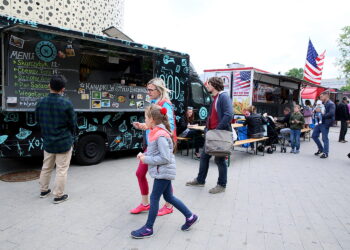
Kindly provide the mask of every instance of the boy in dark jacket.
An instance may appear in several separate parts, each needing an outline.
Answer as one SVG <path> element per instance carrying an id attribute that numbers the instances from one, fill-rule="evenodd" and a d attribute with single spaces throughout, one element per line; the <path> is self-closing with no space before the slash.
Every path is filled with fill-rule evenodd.
<path id="1" fill-rule="evenodd" d="M 290 120 L 290 124 L 291 134 L 290 132 L 291 148 L 292 146 L 291 153 L 293 153 L 298 154 L 300 149 L 300 139 L 301 129 L 304 127 L 305 121 L 303 114 L 301 114 L 299 105 L 295 105 L 294 108 L 294 113 L 291 115 Z"/>

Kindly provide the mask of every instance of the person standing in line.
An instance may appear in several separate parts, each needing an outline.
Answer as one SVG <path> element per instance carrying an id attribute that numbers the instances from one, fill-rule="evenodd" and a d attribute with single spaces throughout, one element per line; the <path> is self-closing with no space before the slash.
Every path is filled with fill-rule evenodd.
<path id="1" fill-rule="evenodd" d="M 291 115 L 290 120 L 290 126 L 291 132 L 290 130 L 291 136 L 290 134 L 291 146 L 291 153 L 293 153 L 298 154 L 300 149 L 300 138 L 301 130 L 303 127 L 305 122 L 303 114 L 301 114 L 299 105 L 295 105 L 294 108 L 294 113 Z"/>
<path id="2" fill-rule="evenodd" d="M 67 175 L 72 154 L 72 148 L 74 140 L 74 134 L 76 126 L 76 117 L 72 103 L 67 99 L 62 96 L 64 92 L 67 81 L 65 77 L 61 75 L 54 75 L 51 79 L 49 84 L 50 94 L 39 101 L 36 107 L 36 115 L 43 139 L 44 159 L 39 181 L 41 190 L 40 197 L 43 198 L 47 197 L 51 192 L 49 186 L 52 172 L 56 164 L 56 175 L 55 184 L 53 192 L 54 198 L 53 202 L 56 204 L 66 201 L 69 197 L 65 192 L 65 187 L 67 179 Z"/>
<path id="3" fill-rule="evenodd" d="M 151 104 L 156 104 L 162 107 L 166 108 L 171 130 L 174 137 L 174 132 L 176 128 L 175 124 L 173 108 L 169 95 L 170 90 L 166 88 L 164 81 L 160 78 L 152 78 L 147 84 L 147 92 L 151 100 Z M 145 211 L 149 211 L 150 207 L 149 200 L 149 189 L 148 182 L 146 176 L 148 169 L 148 165 L 141 161 L 140 160 L 136 173 L 141 193 L 141 204 L 135 208 L 130 210 L 130 213 L 134 214 L 138 214 Z M 145 130 L 144 137 L 144 150 L 146 153 L 148 142 L 148 137 L 150 130 L 145 123 L 134 122 L 133 126 L 137 129 Z M 172 204 L 166 202 L 164 206 L 158 211 L 158 216 L 162 216 L 173 212 L 173 208 Z"/>
<path id="4" fill-rule="evenodd" d="M 347 97 L 343 97 L 341 104 L 340 102 L 337 109 L 338 117 L 339 122 L 340 120 L 341 129 L 340 127 L 339 142 L 346 143 L 345 137 L 347 132 L 348 126 L 348 122 L 350 119 L 349 110 L 347 104 L 348 106 L 348 101 Z"/>
<path id="5" fill-rule="evenodd" d="M 207 89 L 212 95 L 214 99 L 211 105 L 206 126 L 206 131 L 215 129 L 220 130 L 225 130 L 232 131 L 231 122 L 233 115 L 232 102 L 227 92 L 223 92 L 224 88 L 223 80 L 218 77 L 211 77 L 205 85 Z M 224 192 L 226 190 L 227 178 L 227 168 L 226 157 L 215 157 L 215 163 L 217 163 L 219 174 L 217 185 L 213 188 L 208 191 L 213 194 Z M 203 187 L 208 173 L 209 166 L 209 162 L 211 155 L 207 154 L 204 149 L 201 154 L 200 161 L 198 176 L 193 180 L 186 183 L 187 186 L 196 186 Z"/>
<path id="6" fill-rule="evenodd" d="M 140 228 L 131 232 L 131 237 L 138 239 L 147 238 L 153 236 L 153 226 L 156 219 L 159 207 L 159 201 L 161 196 L 163 195 L 164 199 L 178 209 L 186 218 L 185 222 L 180 229 L 187 232 L 193 225 L 199 221 L 199 217 L 191 212 L 184 203 L 173 195 L 172 186 L 171 182 L 175 179 L 176 173 L 176 166 L 174 152 L 176 145 L 172 137 L 172 132 L 170 132 L 170 126 L 167 115 L 167 109 L 153 104 L 145 110 L 146 125 L 151 130 L 149 135 L 148 148 L 147 152 L 138 154 L 137 158 L 144 163 L 148 165 L 149 173 L 154 180 L 152 192 L 150 198 L 150 208 L 146 224 Z"/>
<path id="7" fill-rule="evenodd" d="M 313 110 L 312 107 L 310 100 L 306 100 L 305 103 L 304 109 L 303 110 L 303 114 L 305 122 L 304 126 L 305 128 L 309 128 L 312 123 Z"/>
<path id="8" fill-rule="evenodd" d="M 328 139 L 329 128 L 332 126 L 335 119 L 335 105 L 329 98 L 329 93 L 325 92 L 321 93 L 320 98 L 323 103 L 325 107 L 325 113 L 322 117 L 322 123 L 315 126 L 314 130 L 313 131 L 312 137 L 316 144 L 318 148 L 318 151 L 314 154 L 317 156 L 322 155 L 319 157 L 323 159 L 328 158 L 329 150 L 329 137 Z M 319 139 L 320 134 L 322 134 L 322 136 L 323 146 Z"/>

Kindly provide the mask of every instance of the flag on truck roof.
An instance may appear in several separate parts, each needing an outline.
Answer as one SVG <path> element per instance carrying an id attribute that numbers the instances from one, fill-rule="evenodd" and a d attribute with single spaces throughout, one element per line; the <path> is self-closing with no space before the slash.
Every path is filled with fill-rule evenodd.
<path id="1" fill-rule="evenodd" d="M 315 84 L 321 84 L 322 72 L 324 64 L 325 52 L 325 51 L 321 54 L 319 56 L 313 45 L 310 39 L 309 41 L 308 49 L 307 53 L 306 62 L 304 70 L 304 80 L 308 81 Z"/>
<path id="2" fill-rule="evenodd" d="M 246 90 L 250 88 L 251 72 L 252 71 L 237 71 L 234 73 L 233 90 L 234 91 L 242 91 Z"/>

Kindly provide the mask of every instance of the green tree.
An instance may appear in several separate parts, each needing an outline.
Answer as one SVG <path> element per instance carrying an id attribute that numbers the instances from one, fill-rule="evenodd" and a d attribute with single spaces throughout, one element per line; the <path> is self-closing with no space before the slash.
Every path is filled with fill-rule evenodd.
<path id="1" fill-rule="evenodd" d="M 341 71 L 343 76 L 348 79 L 347 83 L 348 84 L 340 89 L 343 91 L 350 91 L 350 26 L 346 26 L 342 29 L 343 33 L 340 34 L 338 41 L 338 46 L 340 53 L 340 58 L 337 59 L 337 65 L 340 66 Z"/>
<path id="2" fill-rule="evenodd" d="M 293 68 L 291 69 L 285 73 L 285 75 L 301 79 L 303 79 L 303 77 L 304 69 L 302 68 Z"/>

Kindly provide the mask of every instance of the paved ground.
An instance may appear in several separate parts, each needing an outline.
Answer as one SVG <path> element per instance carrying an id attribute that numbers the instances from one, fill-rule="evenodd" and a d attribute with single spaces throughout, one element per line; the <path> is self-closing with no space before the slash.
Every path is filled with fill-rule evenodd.
<path id="1" fill-rule="evenodd" d="M 228 173 L 228 186 L 225 194 L 209 195 L 208 190 L 215 185 L 217 176 L 216 166 L 212 164 L 206 186 L 202 188 L 186 187 L 185 182 L 195 176 L 198 170 L 198 161 L 183 156 L 177 155 L 177 178 L 173 183 L 175 192 L 195 213 L 199 214 L 201 221 L 190 232 L 182 232 L 179 228 L 185 220 L 177 210 L 171 215 L 158 218 L 155 225 L 155 237 L 143 240 L 130 239 L 130 231 L 144 225 L 148 214 L 132 215 L 127 211 L 139 203 L 139 192 L 135 175 L 137 160 L 133 157 L 110 159 L 96 166 L 81 167 L 73 165 L 70 170 L 67 190 L 71 198 L 67 202 L 57 205 L 52 204 L 52 197 L 45 199 L 38 199 L 38 182 L 10 183 L 0 182 L 0 249 L 165 249 L 270 249 L 274 250 L 291 249 L 322 249 L 326 250 L 339 249 L 350 250 L 350 160 L 345 156 L 350 151 L 349 144 L 340 144 L 336 141 L 339 128 L 333 128 L 331 134 L 331 154 L 329 159 L 323 160 L 313 156 L 315 149 L 314 142 L 302 142 L 302 153 L 298 155 L 275 153 L 264 157 L 235 152 Z M 1 159 L 0 164 L 0 174 L 12 169 L 29 168 L 40 168 L 40 161 L 17 161 Z"/>

